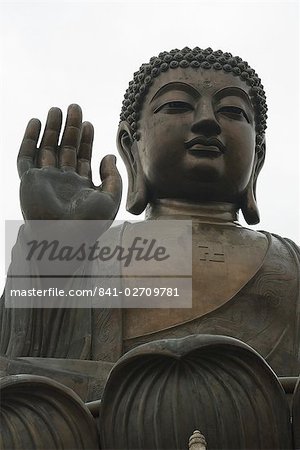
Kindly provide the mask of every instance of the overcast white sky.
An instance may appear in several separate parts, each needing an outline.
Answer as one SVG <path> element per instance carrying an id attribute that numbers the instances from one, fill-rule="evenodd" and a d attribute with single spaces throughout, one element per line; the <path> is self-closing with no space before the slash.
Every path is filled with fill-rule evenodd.
<path id="1" fill-rule="evenodd" d="M 262 79 L 268 98 L 267 160 L 258 182 L 258 202 L 262 221 L 256 228 L 274 232 L 300 243 L 299 82 L 299 1 L 208 1 L 169 1 L 107 2 L 87 1 L 18 1 L 0 2 L 1 22 L 1 144 L 2 164 L 1 191 L 3 195 L 2 220 L 21 218 L 18 195 L 19 184 L 15 162 L 19 146 L 27 121 L 32 117 L 39 117 L 44 124 L 48 108 L 58 106 L 65 112 L 69 103 L 80 103 L 85 118 L 95 125 L 95 138 L 93 162 L 94 182 L 98 183 L 98 168 L 100 160 L 107 153 L 116 153 L 115 138 L 122 98 L 133 73 L 144 62 L 161 51 L 184 46 L 220 49 L 240 56 L 254 68 Z M 126 173 L 119 157 L 119 167 L 123 175 L 124 185 L 123 201 L 118 218 L 136 218 L 125 213 Z"/>

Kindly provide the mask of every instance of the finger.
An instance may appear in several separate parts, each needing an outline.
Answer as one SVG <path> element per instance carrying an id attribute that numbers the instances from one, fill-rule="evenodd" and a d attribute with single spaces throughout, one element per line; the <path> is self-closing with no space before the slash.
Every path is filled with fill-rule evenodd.
<path id="1" fill-rule="evenodd" d="M 118 170 L 116 166 L 116 157 L 113 155 L 106 155 L 103 159 L 100 166 L 100 176 L 102 181 L 102 185 L 100 187 L 101 190 L 109 193 L 113 196 L 114 200 L 119 202 L 121 198 L 122 192 L 122 182 L 121 177 Z"/>
<path id="2" fill-rule="evenodd" d="M 78 153 L 77 168 L 78 174 L 84 177 L 91 178 L 91 161 L 92 149 L 94 134 L 94 130 L 93 125 L 89 122 L 85 122 L 82 124 L 81 137 L 80 144 Z"/>
<path id="3" fill-rule="evenodd" d="M 72 170 L 76 170 L 77 164 L 77 152 L 79 145 L 81 132 L 82 120 L 82 112 L 80 107 L 75 104 L 69 105 L 66 121 L 65 127 L 61 143 L 59 154 L 59 166 L 64 169 Z"/>
<path id="4" fill-rule="evenodd" d="M 59 136 L 61 128 L 62 122 L 62 111 L 58 108 L 51 108 L 48 113 L 45 129 L 39 149 L 38 154 L 38 158 L 37 163 L 38 167 L 56 166 L 57 160 L 57 152 Z"/>
<path id="5" fill-rule="evenodd" d="M 19 176 L 22 177 L 25 172 L 34 166 L 37 148 L 37 144 L 41 128 L 41 122 L 37 119 L 31 119 L 28 124 L 21 144 L 17 160 L 17 164 Z"/>

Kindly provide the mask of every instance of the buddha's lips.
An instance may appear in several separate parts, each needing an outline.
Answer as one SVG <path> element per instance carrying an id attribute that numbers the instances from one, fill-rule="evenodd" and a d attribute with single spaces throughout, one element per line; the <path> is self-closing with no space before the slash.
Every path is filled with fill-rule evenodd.
<path id="1" fill-rule="evenodd" d="M 224 145 L 219 139 L 215 138 L 206 138 L 202 136 L 199 136 L 185 143 L 185 148 L 192 151 L 197 152 L 195 151 L 206 153 L 210 153 L 215 154 L 215 155 L 224 153 L 226 149 Z"/>

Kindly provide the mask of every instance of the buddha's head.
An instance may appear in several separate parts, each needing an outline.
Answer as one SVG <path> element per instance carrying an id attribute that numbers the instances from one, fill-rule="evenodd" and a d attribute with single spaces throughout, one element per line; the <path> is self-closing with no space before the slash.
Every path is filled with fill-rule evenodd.
<path id="1" fill-rule="evenodd" d="M 241 208 L 247 223 L 252 224 L 259 222 L 259 215 L 256 203 L 256 181 L 264 160 L 265 153 L 266 103 L 265 94 L 259 78 L 250 66 L 240 58 L 219 51 L 186 48 L 182 50 L 175 49 L 169 52 L 160 53 L 158 57 L 151 58 L 149 64 L 143 64 L 130 83 L 124 98 L 118 133 L 118 147 L 127 168 L 129 181 L 127 209 L 134 214 L 140 214 L 146 208 L 147 204 L 162 199 L 179 199 L 197 202 L 227 202 L 235 205 L 237 210 Z"/>

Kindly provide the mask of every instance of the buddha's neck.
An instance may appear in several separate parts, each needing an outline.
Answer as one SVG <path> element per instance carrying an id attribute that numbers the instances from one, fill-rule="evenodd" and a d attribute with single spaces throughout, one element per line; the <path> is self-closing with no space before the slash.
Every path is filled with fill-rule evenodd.
<path id="1" fill-rule="evenodd" d="M 205 203 L 198 203 L 177 199 L 160 199 L 148 205 L 146 211 L 146 220 L 153 220 L 180 219 L 191 220 L 202 223 L 241 226 L 238 222 L 238 212 L 237 208 L 234 204 L 228 203 L 209 202 Z"/>

